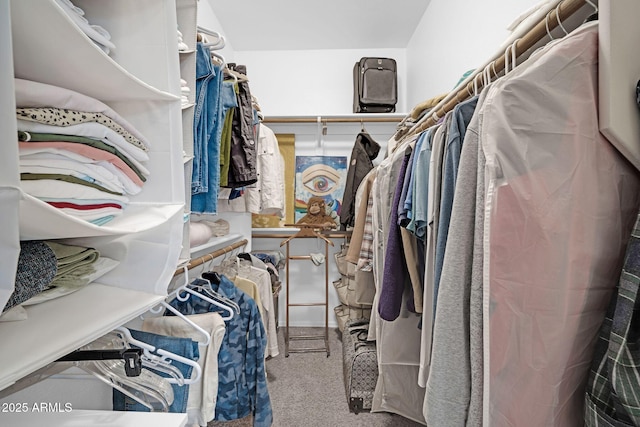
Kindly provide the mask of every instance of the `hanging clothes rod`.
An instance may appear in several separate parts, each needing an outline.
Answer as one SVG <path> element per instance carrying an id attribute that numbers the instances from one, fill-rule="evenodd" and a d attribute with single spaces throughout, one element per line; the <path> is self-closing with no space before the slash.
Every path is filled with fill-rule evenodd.
<path id="1" fill-rule="evenodd" d="M 206 254 L 194 259 L 190 260 L 186 267 L 187 270 L 190 270 L 216 258 L 231 252 L 234 250 L 247 245 L 248 241 L 247 239 L 243 239 L 230 245 L 212 252 Z M 184 273 L 186 269 L 182 268 L 178 268 L 174 273 L 174 277 Z"/>
<path id="2" fill-rule="evenodd" d="M 488 67 L 491 74 L 499 75 L 505 68 L 505 54 L 498 54 L 488 62 L 487 66 L 476 69 L 466 80 L 467 84 L 460 86 L 441 101 L 422 119 L 410 129 L 407 135 L 413 135 L 424 131 L 437 123 L 437 121 L 458 104 L 471 97 L 474 92 L 474 81 L 479 93 L 484 84 L 481 79 L 475 79 Z M 559 6 L 552 9 L 534 26 L 513 43 L 516 58 L 520 56 L 547 36 L 550 32 L 589 2 L 585 0 L 565 0 L 559 2 Z M 511 56 L 512 52 L 507 53 Z"/>
<path id="3" fill-rule="evenodd" d="M 197 26 L 197 32 L 204 33 L 204 34 L 219 38 L 221 37 L 221 34 L 215 31 L 199 26 Z"/>
<path id="4" fill-rule="evenodd" d="M 326 117 L 319 116 L 315 117 L 266 117 L 263 119 L 263 123 L 338 123 L 363 123 L 361 122 L 372 123 L 380 122 L 389 123 L 395 123 L 400 122 L 403 118 L 403 116 L 389 117 L 390 116 L 382 117 L 369 116 L 365 117 Z"/>
<path id="5" fill-rule="evenodd" d="M 252 238 L 262 238 L 281 239 L 285 239 L 290 237 L 293 235 L 286 233 L 268 233 L 264 234 L 258 233 L 256 234 L 252 234 Z M 322 235 L 328 238 L 348 238 L 351 236 L 351 232 L 342 231 L 336 231 L 332 232 L 323 232 Z M 303 236 L 306 237 L 317 237 L 315 236 Z"/>

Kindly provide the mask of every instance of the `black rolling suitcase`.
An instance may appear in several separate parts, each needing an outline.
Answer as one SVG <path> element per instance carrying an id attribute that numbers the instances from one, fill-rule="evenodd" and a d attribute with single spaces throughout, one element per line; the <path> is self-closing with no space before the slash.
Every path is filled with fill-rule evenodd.
<path id="1" fill-rule="evenodd" d="M 396 60 L 389 58 L 382 58 L 364 57 L 355 63 L 353 71 L 354 89 L 353 113 L 384 113 L 395 112 L 397 100 L 397 73 Z"/>
<path id="2" fill-rule="evenodd" d="M 350 411 L 356 414 L 363 410 L 370 410 L 378 377 L 378 369 L 376 347 L 375 342 L 366 341 L 369 319 L 353 319 L 347 321 L 342 335 L 343 353 L 343 372 L 347 399 Z"/>

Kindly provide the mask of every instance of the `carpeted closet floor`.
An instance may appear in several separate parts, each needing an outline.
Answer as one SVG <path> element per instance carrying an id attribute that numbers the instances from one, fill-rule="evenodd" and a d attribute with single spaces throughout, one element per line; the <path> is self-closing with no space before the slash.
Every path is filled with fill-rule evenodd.
<path id="1" fill-rule="evenodd" d="M 280 355 L 266 361 L 268 384 L 274 416 L 273 427 L 328 427 L 351 426 L 374 427 L 409 427 L 422 425 L 394 414 L 361 412 L 357 415 L 349 411 L 343 378 L 341 333 L 336 329 L 329 329 L 330 355 L 328 358 L 325 352 L 317 353 L 291 353 L 287 359 L 284 355 L 284 326 L 278 330 Z M 315 335 L 323 333 L 323 328 L 291 328 L 291 335 Z M 322 346 L 322 341 L 303 341 L 299 340 L 290 342 L 290 348 Z"/>

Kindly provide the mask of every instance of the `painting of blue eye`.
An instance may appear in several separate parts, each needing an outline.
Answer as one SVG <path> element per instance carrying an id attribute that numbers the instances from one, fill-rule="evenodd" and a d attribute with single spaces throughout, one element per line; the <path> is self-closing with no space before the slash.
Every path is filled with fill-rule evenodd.
<path id="1" fill-rule="evenodd" d="M 305 186 L 310 189 L 310 191 L 318 194 L 323 193 L 330 192 L 335 184 L 335 182 L 328 178 L 324 177 L 317 177 L 309 181 L 305 182 Z"/>
<path id="2" fill-rule="evenodd" d="M 302 181 L 306 189 L 313 194 L 317 196 L 324 196 L 330 194 L 334 189 L 340 178 L 338 171 L 330 166 L 321 164 L 317 164 L 310 167 L 305 170 L 302 175 Z"/>
<path id="3" fill-rule="evenodd" d="M 307 213 L 307 202 L 312 196 L 324 198 L 328 216 L 338 217 L 346 181 L 347 169 L 347 157 L 341 156 L 296 156 L 295 185 L 295 199 L 294 210 L 295 222 Z"/>

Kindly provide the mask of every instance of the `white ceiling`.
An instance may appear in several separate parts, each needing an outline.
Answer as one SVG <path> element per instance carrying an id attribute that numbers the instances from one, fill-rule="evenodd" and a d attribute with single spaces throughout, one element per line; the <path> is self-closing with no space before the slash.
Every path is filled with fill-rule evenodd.
<path id="1" fill-rule="evenodd" d="M 406 48 L 428 5 L 431 0 L 225 0 L 207 0 L 213 12 L 222 25 L 224 33 L 234 49 L 238 51 L 257 50 L 303 50 L 328 49 Z"/>

